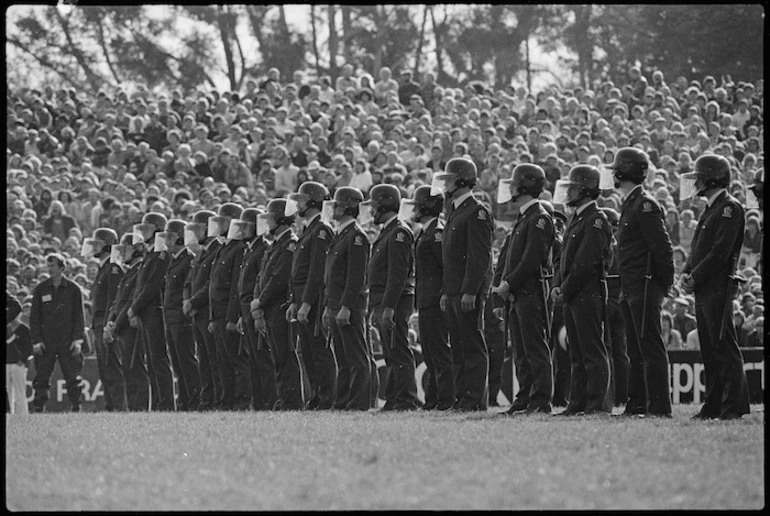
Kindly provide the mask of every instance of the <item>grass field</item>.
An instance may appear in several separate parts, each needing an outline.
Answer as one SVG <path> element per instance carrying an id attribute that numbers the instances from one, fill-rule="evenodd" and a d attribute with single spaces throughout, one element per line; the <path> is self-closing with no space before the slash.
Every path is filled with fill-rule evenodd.
<path id="1" fill-rule="evenodd" d="M 698 406 L 676 406 L 673 420 L 609 418 L 501 417 L 492 412 L 471 415 L 436 413 L 135 413 L 42 414 L 6 417 L 6 508 L 25 511 L 80 510 L 248 510 L 489 509 L 761 509 L 765 503 L 764 409 L 753 405 L 752 414 L 738 421 L 690 421 Z"/>

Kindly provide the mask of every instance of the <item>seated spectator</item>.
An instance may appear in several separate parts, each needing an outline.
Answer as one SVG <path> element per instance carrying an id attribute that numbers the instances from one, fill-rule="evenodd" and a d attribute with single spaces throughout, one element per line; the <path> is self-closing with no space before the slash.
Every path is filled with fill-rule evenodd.
<path id="1" fill-rule="evenodd" d="M 661 313 L 661 333 L 663 341 L 666 346 L 666 349 L 682 349 L 683 347 L 682 337 L 679 331 L 673 327 L 673 318 L 670 312 L 664 310 Z"/>

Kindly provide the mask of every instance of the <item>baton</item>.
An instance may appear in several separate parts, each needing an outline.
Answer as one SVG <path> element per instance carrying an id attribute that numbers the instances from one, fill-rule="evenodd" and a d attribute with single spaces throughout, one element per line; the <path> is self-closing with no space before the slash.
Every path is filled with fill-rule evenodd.
<path id="1" fill-rule="evenodd" d="M 722 315 L 718 339 L 719 341 L 723 340 L 726 329 L 727 322 L 731 316 L 732 308 L 732 302 L 735 295 L 733 292 L 733 288 L 743 283 L 746 283 L 746 279 L 741 276 L 734 274 L 728 276 L 727 281 L 725 295 L 725 303 Z M 737 264 L 737 255 L 734 254 L 730 271 L 735 271 Z"/>
<path id="2" fill-rule="evenodd" d="M 290 348 L 296 353 L 298 350 L 297 340 L 294 334 L 294 324 L 298 320 L 295 318 L 288 322 L 288 328 Z"/>
<path id="3" fill-rule="evenodd" d="M 645 337 L 646 321 L 648 298 L 649 283 L 652 278 L 651 272 L 652 264 L 652 254 L 648 251 L 647 256 L 645 279 L 642 310 L 643 309 L 642 315 L 640 335 L 640 339 L 643 339 Z"/>
<path id="4" fill-rule="evenodd" d="M 504 342 L 507 347 L 510 335 L 509 321 L 510 301 L 507 299 L 504 300 Z M 511 404 L 513 404 L 515 396 L 515 370 L 514 349 L 514 345 L 511 339 L 510 343 L 511 371 L 512 378 L 511 391 Z"/>
<path id="5" fill-rule="evenodd" d="M 552 315 L 549 309 L 548 303 L 550 291 L 548 280 L 554 276 L 546 273 L 545 268 L 540 264 L 540 279 L 543 297 L 543 304 L 546 320 L 546 339 L 550 342 L 551 334 Z"/>

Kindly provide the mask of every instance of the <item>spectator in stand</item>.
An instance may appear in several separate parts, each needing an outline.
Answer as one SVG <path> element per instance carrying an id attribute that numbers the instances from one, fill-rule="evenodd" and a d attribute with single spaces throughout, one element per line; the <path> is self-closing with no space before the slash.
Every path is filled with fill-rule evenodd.
<path id="1" fill-rule="evenodd" d="M 673 327 L 673 318 L 670 312 L 664 310 L 661 313 L 661 333 L 666 349 L 682 349 L 683 345 L 682 337 L 679 331 Z"/>

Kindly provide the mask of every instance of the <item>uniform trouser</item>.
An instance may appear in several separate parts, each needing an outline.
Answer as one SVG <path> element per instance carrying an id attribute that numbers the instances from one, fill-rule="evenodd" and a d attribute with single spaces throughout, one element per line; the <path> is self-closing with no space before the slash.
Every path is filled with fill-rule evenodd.
<path id="1" fill-rule="evenodd" d="M 44 342 L 45 349 L 42 355 L 35 355 L 34 361 L 36 373 L 33 382 L 34 398 L 32 404 L 35 410 L 42 411 L 49 398 L 50 378 L 58 361 L 66 383 L 67 395 L 73 407 L 79 407 L 82 399 L 82 379 L 80 375 L 83 365 L 83 356 L 82 351 L 74 354 L 69 350 L 70 342 L 63 341 L 58 343 Z"/>
<path id="2" fill-rule="evenodd" d="M 394 317 L 395 327 L 387 330 L 382 324 L 382 316 L 384 307 L 381 305 L 374 308 L 372 312 L 373 323 L 380 335 L 386 367 L 387 384 L 384 392 L 387 408 L 413 408 L 421 406 L 417 393 L 414 354 L 409 346 L 408 337 L 408 321 L 412 313 L 414 297 L 413 295 L 406 295 L 400 297 L 395 308 Z"/>
<path id="3" fill-rule="evenodd" d="M 129 326 L 116 336 L 116 340 L 112 344 L 119 358 L 126 388 L 127 407 L 129 411 L 148 411 L 150 398 L 150 380 L 142 358 L 144 345 L 142 333 L 137 329 Z"/>
<path id="4" fill-rule="evenodd" d="M 614 405 L 625 405 L 628 399 L 628 386 L 629 360 L 627 352 L 626 338 L 623 318 L 619 300 L 616 296 L 610 296 L 607 307 L 607 327 L 605 331 L 605 343 L 611 355 L 611 390 L 614 396 Z"/>
<path id="5" fill-rule="evenodd" d="M 185 411 L 196 410 L 200 401 L 200 376 L 198 360 L 195 354 L 195 344 L 191 321 L 190 320 L 166 321 L 166 337 L 168 344 L 174 372 L 177 378 L 177 409 Z"/>
<path id="6" fill-rule="evenodd" d="M 725 329 L 723 339 L 718 339 L 726 302 L 725 289 L 710 292 L 697 293 L 695 306 L 698 334 L 705 375 L 705 400 L 701 412 L 712 417 L 725 416 L 738 416 L 749 413 L 749 398 L 746 374 L 743 368 L 743 360 L 738 346 L 736 330 L 731 316 L 724 317 Z"/>
<path id="7" fill-rule="evenodd" d="M 514 402 L 522 405 L 526 402 L 526 408 L 537 408 L 550 409 L 553 392 L 553 370 L 550 350 L 546 336 L 546 328 L 545 307 L 540 293 L 531 294 L 522 290 L 514 294 L 514 298 L 509 316 L 509 322 L 511 330 L 511 337 L 514 344 L 514 356 L 518 378 L 520 368 L 524 372 L 525 384 L 519 378 L 519 391 Z"/>
<path id="8" fill-rule="evenodd" d="M 502 376 L 505 359 L 506 339 L 504 332 L 500 327 L 504 321 L 493 312 L 493 303 L 485 303 L 484 314 L 484 335 L 488 350 L 489 363 L 488 374 L 489 393 L 488 398 L 489 405 L 497 405 L 497 398 L 499 391 L 502 386 Z"/>
<path id="9" fill-rule="evenodd" d="M 225 319 L 214 320 L 214 337 L 217 349 L 217 359 L 223 387 L 223 397 L 217 400 L 217 405 L 226 410 L 236 408 L 243 409 L 248 408 L 251 402 L 250 394 L 251 390 L 251 377 L 247 357 L 239 353 L 240 341 L 240 336 L 237 332 L 227 331 Z"/>
<path id="10" fill-rule="evenodd" d="M 438 305 L 419 309 L 418 316 L 418 324 L 420 341 L 423 357 L 429 373 L 429 377 L 425 395 L 425 408 L 436 407 L 447 408 L 451 406 L 454 399 L 453 395 L 454 391 L 453 383 L 451 353 L 448 342 L 448 327 L 444 314 Z"/>
<path id="11" fill-rule="evenodd" d="M 461 294 L 448 296 L 446 317 L 449 330 L 455 390 L 454 396 L 456 408 L 481 409 L 486 409 L 488 405 L 488 351 L 483 332 L 482 321 L 485 300 L 483 296 L 476 296 L 476 308 L 466 313 L 461 310 Z"/>
<path id="12" fill-rule="evenodd" d="M 296 336 L 290 331 L 289 324 L 284 316 L 288 305 L 284 305 L 265 311 L 265 316 L 270 349 L 275 369 L 275 375 L 278 398 L 273 408 L 277 410 L 301 410 L 304 406 L 302 394 L 302 386 L 299 362 L 296 351 Z"/>
<path id="13" fill-rule="evenodd" d="M 258 336 L 254 326 L 254 320 L 248 312 L 244 312 L 242 323 L 245 332 L 241 337 L 241 341 L 248 354 L 248 361 L 251 379 L 251 393 L 254 410 L 271 410 L 277 399 L 277 393 L 275 379 L 275 369 L 267 340 L 264 336 Z"/>
<path id="14" fill-rule="evenodd" d="M 588 412 L 612 412 L 612 406 L 610 391 L 610 370 L 608 353 L 602 337 L 602 318 L 604 311 L 604 303 L 599 292 L 581 291 L 563 305 L 564 320 L 569 341 L 569 350 L 571 366 L 571 384 L 568 410 L 580 410 Z"/>
<path id="15" fill-rule="evenodd" d="M 669 385 L 668 356 L 661 334 L 661 306 L 665 293 L 657 283 L 650 281 L 646 308 L 644 305 L 644 296 L 642 291 L 624 292 L 621 298 L 621 307 L 624 319 L 630 365 L 628 387 L 628 400 L 625 412 L 636 414 L 670 415 L 672 411 Z M 642 314 L 646 309 L 644 338 L 641 337 Z"/>
<path id="16" fill-rule="evenodd" d="M 201 384 L 199 409 L 211 409 L 216 402 L 224 397 L 224 388 L 220 374 L 217 356 L 217 348 L 214 336 L 208 329 L 208 307 L 195 314 L 193 321 L 193 333 L 197 346 L 199 370 Z"/>
<path id="17" fill-rule="evenodd" d="M 9 410 L 11 414 L 20 414 L 24 415 L 29 413 L 26 397 L 26 385 L 27 367 L 22 363 L 6 363 L 6 392 L 9 404 Z"/>
<path id="18" fill-rule="evenodd" d="M 337 366 L 332 346 L 326 347 L 326 339 L 321 329 L 320 313 L 321 307 L 320 299 L 311 305 L 311 306 L 308 316 L 308 324 L 303 324 L 298 322 L 293 324 L 294 331 L 298 338 L 304 364 L 308 376 L 311 392 L 306 396 L 308 408 L 331 409 L 336 397 L 337 383 Z"/>
<path id="19" fill-rule="evenodd" d="M 332 331 L 335 353 L 339 363 L 338 394 L 333 408 L 348 410 L 367 410 L 373 406 L 372 390 L 373 386 L 371 376 L 377 374 L 375 368 L 372 372 L 372 360 L 371 351 L 366 340 L 366 333 L 365 309 L 350 309 L 350 325 L 340 326 L 337 322 L 335 317 L 339 309 L 330 309 L 332 313 L 331 331 Z"/>
<path id="20" fill-rule="evenodd" d="M 115 340 L 110 344 L 105 343 L 103 337 L 103 325 L 98 325 L 93 328 L 94 345 L 96 353 L 99 376 L 103 386 L 105 401 L 105 409 L 108 411 L 127 411 L 126 384 L 124 376 L 115 347 Z"/>
<path id="21" fill-rule="evenodd" d="M 140 315 L 141 327 L 147 358 L 150 379 L 152 403 L 151 409 L 157 411 L 175 411 L 175 405 L 173 383 L 173 377 L 165 335 L 165 328 L 161 307 L 152 306 L 144 309 Z"/>
<path id="22" fill-rule="evenodd" d="M 551 332 L 551 350 L 554 373 L 554 392 L 552 404 L 556 406 L 565 406 L 569 397 L 570 384 L 571 380 L 571 367 L 569 353 L 568 349 L 559 343 L 559 337 L 564 326 L 563 305 L 561 302 L 553 302 L 553 316 Z"/>

